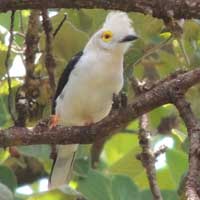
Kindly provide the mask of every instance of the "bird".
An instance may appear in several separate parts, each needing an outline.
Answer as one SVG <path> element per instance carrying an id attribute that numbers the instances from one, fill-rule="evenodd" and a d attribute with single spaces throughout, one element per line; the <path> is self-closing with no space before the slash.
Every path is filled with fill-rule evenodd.
<path id="1" fill-rule="evenodd" d="M 110 11 L 107 16 L 101 28 L 92 35 L 82 51 L 76 54 L 69 62 L 59 79 L 52 105 L 52 115 L 51 126 L 53 127 L 57 125 L 57 124 L 67 126 L 87 126 L 100 121 L 106 117 L 111 110 L 113 102 L 113 94 L 118 95 L 122 88 L 124 82 L 123 71 L 124 55 L 129 48 L 132 41 L 136 40 L 138 37 L 133 27 L 131 19 L 128 17 L 127 13 L 120 11 Z M 71 177 L 74 159 L 79 144 L 71 144 L 69 145 L 57 145 L 57 156 L 54 161 L 49 180 L 49 187 L 53 189 L 69 182 Z"/>

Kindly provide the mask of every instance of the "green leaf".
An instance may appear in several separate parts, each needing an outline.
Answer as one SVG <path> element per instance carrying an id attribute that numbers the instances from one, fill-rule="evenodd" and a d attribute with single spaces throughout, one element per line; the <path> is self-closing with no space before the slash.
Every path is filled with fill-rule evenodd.
<path id="1" fill-rule="evenodd" d="M 8 84 L 6 80 L 2 80 L 0 86 L 0 126 L 6 128 L 11 126 L 13 122 L 11 119 L 11 117 L 8 110 Z M 11 94 L 12 105 L 15 105 L 15 94 L 18 87 L 21 83 L 19 80 L 13 79 L 12 80 L 12 96 Z M 15 111 L 14 106 L 12 108 L 14 114 Z"/>
<path id="2" fill-rule="evenodd" d="M 160 189 L 168 189 L 173 190 L 177 188 L 177 187 L 176 183 L 175 183 L 170 171 L 168 167 L 164 167 L 156 171 L 156 173 L 158 184 Z M 142 189 L 146 189 L 149 188 L 149 183 L 147 177 L 146 172 L 144 169 L 142 173 L 138 173 L 138 176 L 133 177 L 134 182 Z"/>
<path id="3" fill-rule="evenodd" d="M 67 185 L 63 185 L 58 188 L 45 192 L 34 195 L 30 198 L 26 199 L 29 200 L 55 200 L 53 199 L 60 200 L 76 200 L 78 196 L 79 198 L 81 194 L 78 192 L 74 190 L 68 186 Z"/>
<path id="4" fill-rule="evenodd" d="M 32 156 L 38 159 L 38 158 L 40 159 L 47 160 L 49 159 L 50 151 L 51 153 L 50 145 L 31 145 L 27 146 L 20 146 L 16 148 L 19 150 L 20 154 L 21 153 L 28 156 Z"/>
<path id="5" fill-rule="evenodd" d="M 170 170 L 168 167 L 163 167 L 165 168 L 162 168 L 158 170 L 157 171 L 157 178 L 158 184 L 161 190 L 162 189 L 173 190 L 177 188 L 177 186 L 174 180 Z"/>
<path id="6" fill-rule="evenodd" d="M 160 33 L 163 28 L 163 24 L 162 20 L 157 19 L 152 17 L 153 16 L 141 14 L 139 13 L 130 13 L 129 15 L 133 21 L 134 28 L 136 29 L 137 33 L 146 43 L 150 41 L 154 43 L 155 43 L 155 36 L 160 34 Z"/>
<path id="7" fill-rule="evenodd" d="M 13 194 L 7 186 L 1 183 L 0 184 L 0 199 L 3 200 L 14 200 L 14 198 Z"/>
<path id="8" fill-rule="evenodd" d="M 62 26 L 61 28 L 54 39 L 53 44 L 54 44 L 53 53 L 56 60 L 57 66 L 59 66 L 57 73 L 58 73 L 58 78 L 66 65 L 67 61 L 69 61 L 75 54 L 83 49 L 88 39 L 88 35 L 84 32 L 75 27 L 71 22 L 67 20 Z M 64 12 L 59 12 L 59 14 L 53 17 L 51 21 L 54 28 L 58 27 L 63 18 Z M 45 35 L 43 32 L 40 41 L 40 48 L 44 50 L 45 48 Z M 44 63 L 44 56 L 43 54 L 40 60 Z"/>
<path id="9" fill-rule="evenodd" d="M 17 147 L 18 151 L 22 154 L 28 156 L 33 157 L 40 161 L 43 165 L 46 171 L 50 172 L 52 166 L 52 162 L 50 158 L 50 154 L 51 150 L 50 147 L 51 149 L 50 145 L 30 145 L 28 146 L 21 146 Z"/>
<path id="10" fill-rule="evenodd" d="M 168 190 L 165 190 L 161 191 L 161 192 L 163 196 L 163 199 L 166 200 L 173 200 L 171 199 L 175 200 L 179 200 L 178 196 L 176 191 Z"/>
<path id="11" fill-rule="evenodd" d="M 159 125 L 162 118 L 170 115 L 174 114 L 175 111 L 173 106 L 171 104 L 167 104 L 162 106 L 158 108 L 157 108 L 149 113 L 148 115 L 149 115 L 150 126 L 154 127 L 158 127 L 158 125 Z"/>
<path id="12" fill-rule="evenodd" d="M 9 151 L 2 148 L 0 148 L 0 163 L 4 163 L 5 159 L 6 161 L 10 155 Z"/>
<path id="13" fill-rule="evenodd" d="M 175 52 L 169 52 L 164 50 L 160 50 L 159 52 L 160 62 L 161 63 L 157 64 L 157 69 L 161 77 L 165 77 L 166 75 L 171 73 L 175 71 L 174 70 L 178 67 L 182 66 L 181 60 L 177 58 L 177 56 L 173 53 Z M 179 48 L 179 45 L 178 46 Z"/>
<path id="14" fill-rule="evenodd" d="M 23 45 L 24 41 L 24 39 L 20 36 L 16 35 L 15 32 L 21 32 L 21 24 L 20 26 L 21 21 L 24 21 L 23 22 L 23 26 L 24 30 L 26 29 L 28 22 L 28 17 L 30 12 L 29 11 L 25 10 L 21 11 L 17 11 L 15 12 L 14 25 L 14 39 L 19 45 Z M 1 26 L 3 26 L 6 30 L 7 28 L 7 32 L 10 28 L 10 21 L 11 17 L 11 13 L 10 11 L 5 13 L 0 13 L 0 18 Z M 20 19 L 21 18 L 20 16 L 20 12 L 22 12 L 22 20 Z M 28 14 L 23 14 L 26 13 L 27 13 L 28 12 Z"/>
<path id="15" fill-rule="evenodd" d="M 102 200 L 102 196 L 103 198 L 103 200 L 114 200 L 112 199 L 111 184 L 111 180 L 102 174 L 94 170 L 90 170 L 88 173 L 88 176 L 79 180 L 79 186 L 78 190 L 86 197 L 87 197 L 87 200 Z"/>
<path id="16" fill-rule="evenodd" d="M 79 145 L 78 149 L 76 153 L 76 159 L 82 159 L 83 157 L 87 157 L 86 158 L 90 156 L 91 146 L 92 145 Z"/>
<path id="17" fill-rule="evenodd" d="M 101 26 L 105 19 L 106 15 L 108 11 L 101 9 L 81 9 L 79 10 L 69 9 L 62 10 L 68 14 L 68 16 L 69 20 L 79 29 L 89 34 L 90 35 L 94 33 Z"/>
<path id="18" fill-rule="evenodd" d="M 177 193 L 175 191 L 171 190 L 161 190 L 161 193 L 164 200 L 177 200 L 179 199 Z M 141 200 L 153 200 L 152 194 L 151 191 L 147 190 L 145 190 L 141 192 Z"/>
<path id="19" fill-rule="evenodd" d="M 140 148 L 139 147 L 135 147 L 134 149 L 130 151 L 119 160 L 112 165 L 109 169 L 109 172 L 112 174 L 122 174 L 127 175 L 133 179 L 139 175 L 139 174 L 143 173 L 144 169 L 141 163 L 137 158 L 136 160 L 136 155 L 140 152 Z"/>
<path id="20" fill-rule="evenodd" d="M 21 194 L 20 194 L 16 192 L 14 195 L 15 197 L 14 196 L 15 200 L 27 200 L 27 195 Z"/>
<path id="21" fill-rule="evenodd" d="M 186 137 L 182 145 L 183 150 L 186 154 L 187 153 L 189 152 L 189 139 L 190 138 Z"/>
<path id="22" fill-rule="evenodd" d="M 0 16 L 1 26 L 2 26 L 8 30 L 9 30 L 10 26 L 11 11 L 5 13 L 1 13 Z M 14 28 L 16 30 L 20 29 L 19 28 L 19 16 L 17 15 L 15 15 Z"/>
<path id="23" fill-rule="evenodd" d="M 78 176 L 84 177 L 87 176 L 90 166 L 90 161 L 87 157 L 86 159 L 84 158 L 78 158 L 80 159 L 76 159 L 74 165 L 74 171 L 77 175 L 78 173 Z"/>
<path id="24" fill-rule="evenodd" d="M 173 178 L 177 185 L 177 187 L 180 181 L 181 176 L 184 174 L 187 169 L 188 165 L 188 160 L 187 156 L 184 152 L 176 150 L 177 149 L 171 149 L 167 151 L 166 156 L 167 163 L 169 167 L 170 173 L 171 173 Z"/>
<path id="25" fill-rule="evenodd" d="M 0 165 L 0 182 L 7 186 L 10 190 L 14 191 L 17 186 L 17 182 L 16 177 L 13 171 L 7 167 L 2 165 Z"/>
<path id="26" fill-rule="evenodd" d="M 117 175 L 119 176 L 114 176 L 112 179 L 112 188 L 113 200 L 139 200 L 139 191 L 137 187 L 132 181 L 129 177 L 123 176 L 121 176 Z"/>
<path id="27" fill-rule="evenodd" d="M 195 65 L 197 65 L 199 62 L 199 58 L 198 60 L 199 54 L 199 42 L 200 32 L 200 28 L 199 24 L 194 21 L 190 20 L 189 21 L 185 21 L 183 35 L 184 46 L 186 51 L 187 55 L 189 55 L 191 61 L 192 67 Z"/>
<path id="28" fill-rule="evenodd" d="M 5 75 L 6 71 L 5 65 L 5 61 L 7 53 L 7 46 L 5 46 L 0 40 L 0 79 Z"/>
<path id="29" fill-rule="evenodd" d="M 104 146 L 103 152 L 102 155 L 103 155 L 102 158 L 108 165 L 112 165 L 113 164 L 119 160 L 126 154 L 135 147 L 138 146 L 138 139 L 137 135 L 120 133 L 115 135 L 109 140 L 108 140 Z"/>
<path id="30" fill-rule="evenodd" d="M 35 195 L 34 195 L 31 197 L 26 200 L 75 200 L 77 199 L 77 195 L 71 194 L 65 194 L 67 193 L 62 191 L 59 189 L 55 189 L 57 190 L 52 190 L 48 192 L 43 193 Z"/>
<path id="31" fill-rule="evenodd" d="M 120 175 L 114 176 L 110 176 L 108 177 L 94 170 L 90 170 L 87 177 L 79 180 L 79 188 L 78 188 L 81 192 L 87 199 L 88 200 L 102 200 L 102 198 L 105 200 L 132 200 L 134 197 L 134 200 L 138 200 L 140 199 L 139 195 L 140 197 L 139 191 L 137 187 L 132 181 L 129 177 Z"/>

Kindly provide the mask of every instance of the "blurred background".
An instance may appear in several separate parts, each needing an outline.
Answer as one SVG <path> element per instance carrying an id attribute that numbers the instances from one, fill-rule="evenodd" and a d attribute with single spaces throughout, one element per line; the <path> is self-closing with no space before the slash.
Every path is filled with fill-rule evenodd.
<path id="1" fill-rule="evenodd" d="M 151 194 L 145 170 L 140 161 L 136 157 L 141 151 L 138 139 L 139 125 L 139 120 L 134 120 L 125 129 L 106 140 L 95 168 L 91 168 L 91 145 L 81 145 L 76 156 L 74 168 L 74 175 L 69 188 L 65 186 L 48 192 L 48 177 L 51 169 L 52 161 L 49 156 L 52 148 L 48 145 L 21 146 L 16 149 L 20 155 L 16 157 L 7 149 L 0 149 L 0 200 L 75 200 L 81 195 L 88 200 L 133 200 L 151 200 Z M 49 117 L 51 113 L 51 100 L 53 92 L 48 76 L 48 70 L 45 66 L 45 34 L 42 27 L 42 18 L 37 11 L 24 10 L 15 12 L 14 20 L 13 41 L 9 63 L 5 64 L 10 37 L 11 13 L 0 13 L 0 128 L 4 129 L 14 125 L 14 119 L 24 118 L 27 127 L 34 127 L 38 121 Z M 128 97 L 129 103 L 139 94 L 135 94 L 133 80 L 138 80 L 141 85 L 145 83 L 150 87 L 158 81 L 166 77 L 177 70 L 186 70 L 200 66 L 200 20 L 178 21 L 174 27 L 167 26 L 162 21 L 147 15 L 136 13 L 128 13 L 139 38 L 131 47 L 125 57 L 124 70 L 125 81 L 123 90 Z M 182 196 L 183 190 L 184 178 L 187 173 L 188 157 L 187 158 L 188 144 L 187 131 L 174 106 L 167 104 L 148 113 L 148 130 L 151 134 L 151 150 L 156 151 L 164 145 L 168 147 L 166 152 L 157 157 L 156 166 L 158 184 L 165 200 L 174 200 L 179 199 L 178 195 Z M 64 9 L 53 9 L 48 11 L 54 33 L 63 19 L 64 23 L 52 39 L 53 56 L 56 64 L 55 73 L 55 80 L 57 81 L 64 68 L 73 55 L 82 50 L 88 39 L 102 25 L 108 12 L 100 9 L 82 9 L 78 10 Z M 35 46 L 34 52 L 35 56 L 32 63 L 28 59 L 26 49 L 27 44 L 25 40 L 30 29 L 30 16 L 39 23 L 32 25 Z M 196 85 L 186 94 L 197 117 L 200 113 L 199 101 L 200 95 L 200 86 Z M 20 116 L 19 99 L 25 101 L 23 112 Z M 8 85 L 8 78 L 12 84 L 10 89 Z M 32 64 L 28 69 L 27 63 Z"/>

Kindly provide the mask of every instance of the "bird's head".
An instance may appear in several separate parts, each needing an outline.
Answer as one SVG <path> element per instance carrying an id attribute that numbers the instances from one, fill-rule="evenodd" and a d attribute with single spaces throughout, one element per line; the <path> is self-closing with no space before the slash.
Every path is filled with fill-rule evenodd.
<path id="1" fill-rule="evenodd" d="M 87 45 L 86 48 L 94 48 L 108 52 L 118 52 L 122 54 L 124 54 L 129 47 L 132 41 L 137 39 L 137 36 L 132 26 L 131 20 L 130 19 L 126 13 L 118 11 L 113 11 L 108 14 L 102 28 L 93 35 Z"/>

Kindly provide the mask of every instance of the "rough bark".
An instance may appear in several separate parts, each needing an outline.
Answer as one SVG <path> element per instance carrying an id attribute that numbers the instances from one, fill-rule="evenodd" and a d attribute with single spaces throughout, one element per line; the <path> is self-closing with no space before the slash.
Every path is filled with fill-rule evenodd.
<path id="1" fill-rule="evenodd" d="M 8 129 L 4 130 L 0 130 L 0 146 L 4 147 L 16 145 L 47 144 L 75 144 L 79 143 L 81 144 L 92 143 L 99 133 L 102 137 L 106 135 L 111 135 L 122 129 L 126 127 L 128 123 L 145 113 L 146 113 L 164 104 L 173 102 L 173 97 L 170 89 L 178 88 L 183 94 L 192 86 L 200 82 L 200 69 L 198 68 L 191 71 L 186 72 L 176 73 L 157 83 L 153 88 L 137 97 L 136 99 L 125 108 L 122 108 L 116 111 L 112 111 L 110 115 L 100 122 L 91 126 L 87 127 L 58 127 L 54 129 L 49 130 L 47 121 L 40 123 L 32 130 L 25 128 L 21 127 L 12 127 Z"/>
<path id="2" fill-rule="evenodd" d="M 74 1 L 68 0 L 36 0 L 32 1 L 28 0 L 0 0 L 0 12 L 3 12 L 11 10 L 33 9 L 50 8 L 73 8 L 77 9 L 82 8 L 99 8 L 117 10 L 140 12 L 146 14 L 151 14 L 155 17 L 164 19 L 169 17 L 173 17 L 177 19 L 183 18 L 187 19 L 194 18 L 200 18 L 200 1 L 198 0 L 150 0 L 152 1 L 146 0 L 111 0 L 107 1 L 103 0 L 73 0 Z"/>
<path id="3" fill-rule="evenodd" d="M 142 151 L 137 157 L 142 163 L 146 171 L 147 179 L 148 177 L 149 184 L 153 197 L 154 200 L 163 200 L 163 198 L 159 187 L 157 182 L 156 175 L 156 169 L 155 167 L 156 157 L 151 146 L 150 137 L 151 139 L 151 134 L 148 130 L 148 118 L 147 114 L 145 114 L 140 117 L 140 129 L 138 137 L 140 146 L 141 146 L 142 150 Z"/>
<path id="4" fill-rule="evenodd" d="M 195 116 L 192 111 L 189 103 L 184 99 L 183 95 L 175 95 L 174 94 L 175 98 L 174 102 L 178 110 L 180 115 L 184 122 L 187 128 L 188 132 L 190 146 L 189 151 L 189 169 L 186 181 L 186 196 L 187 200 L 199 200 L 200 198 L 198 192 L 199 182 L 197 178 L 199 176 L 200 166 L 200 162 L 199 158 L 200 152 L 200 124 L 196 117 Z"/>

